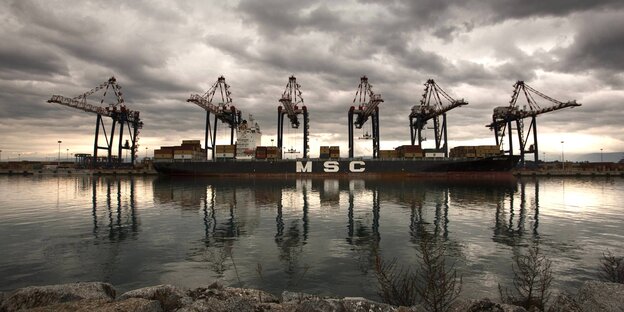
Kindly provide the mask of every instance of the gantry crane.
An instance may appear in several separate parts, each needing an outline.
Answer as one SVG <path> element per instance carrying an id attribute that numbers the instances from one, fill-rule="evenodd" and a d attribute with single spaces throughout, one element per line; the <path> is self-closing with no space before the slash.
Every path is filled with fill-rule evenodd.
<path id="1" fill-rule="evenodd" d="M 212 151 L 212 159 L 215 160 L 215 150 L 218 119 L 222 122 L 228 124 L 231 130 L 230 137 L 230 144 L 234 145 L 234 131 L 242 123 L 242 113 L 238 110 L 232 104 L 231 92 L 229 90 L 229 86 L 225 81 L 224 77 L 221 75 L 208 91 L 202 95 L 196 94 L 191 95 L 187 102 L 192 102 L 206 110 L 205 145 L 206 160 L 208 157 L 208 150 Z M 218 103 L 213 104 L 215 94 L 218 90 L 221 97 L 217 99 Z M 211 112 L 214 116 L 214 122 L 213 129 L 211 129 L 210 116 Z"/>
<path id="2" fill-rule="evenodd" d="M 420 104 L 412 107 L 412 111 L 409 116 L 410 124 L 411 145 L 415 145 L 416 137 L 418 140 L 418 145 L 422 145 L 423 138 L 422 131 L 429 120 L 433 119 L 433 126 L 436 149 L 444 149 L 445 157 L 448 157 L 448 149 L 447 130 L 446 113 L 454 108 L 469 104 L 463 100 L 455 100 L 437 85 L 433 79 L 429 79 L 426 83 L 424 92 Z M 443 104 L 441 96 L 450 103 L 448 104 Z M 440 124 L 440 116 L 442 116 L 442 121 Z"/>
<path id="3" fill-rule="evenodd" d="M 303 158 L 308 158 L 309 144 L 308 135 L 309 137 L 309 117 L 307 108 L 304 103 L 300 89 L 301 86 L 297 83 L 295 77 L 291 76 L 285 90 L 282 95 L 279 101 L 282 105 L 278 107 L 277 145 L 280 152 L 282 152 L 283 142 L 284 116 L 287 115 L 290 121 L 292 128 L 298 129 L 300 124 L 298 117 L 299 113 L 303 115 Z"/>
<path id="4" fill-rule="evenodd" d="M 548 96 L 536 90 L 524 83 L 524 81 L 517 81 L 514 85 L 514 89 L 509 106 L 496 107 L 493 112 L 492 123 L 486 126 L 493 130 L 495 135 L 496 145 L 502 146 L 504 137 L 508 134 L 509 149 L 506 153 L 513 155 L 513 147 L 512 122 L 516 122 L 516 127 L 520 149 L 521 162 L 524 164 L 524 158 L 525 154 L 534 154 L 534 161 L 538 162 L 538 146 L 536 116 L 541 114 L 558 110 L 565 108 L 581 106 L 576 100 L 569 101 L 564 103 Z M 541 108 L 534 99 L 533 94 L 534 94 L 554 104 L 547 107 Z M 525 107 L 519 108 L 517 103 L 519 95 L 524 94 L 529 108 Z M 531 122 L 526 133 L 524 133 L 524 118 L 531 118 Z M 531 131 L 533 132 L 533 143 L 526 149 Z"/>
<path id="5" fill-rule="evenodd" d="M 140 119 L 138 111 L 133 111 L 126 108 L 125 103 L 122 96 L 121 87 L 117 82 L 115 77 L 112 77 L 105 82 L 85 93 L 73 98 L 69 98 L 61 95 L 54 95 L 46 102 L 60 104 L 88 112 L 97 114 L 95 134 L 94 151 L 91 165 L 95 168 L 97 166 L 98 158 L 97 153 L 99 149 L 103 149 L 107 150 L 107 166 L 117 165 L 113 162 L 112 155 L 116 124 L 119 124 L 118 134 L 119 138 L 118 142 L 118 157 L 115 162 L 120 165 L 122 161 L 122 150 L 127 149 L 131 151 L 131 164 L 134 165 L 138 145 L 137 145 L 139 130 L 144 125 Z M 87 103 L 87 98 L 100 90 L 104 90 L 99 106 Z M 105 106 L 104 101 L 109 88 L 113 91 L 116 99 L 116 103 L 112 103 Z M 108 135 L 102 116 L 112 118 L 112 124 Z M 124 125 L 127 125 L 128 130 L 131 143 L 127 140 L 123 145 Z M 100 126 L 106 142 L 106 146 L 100 146 L 99 142 Z"/>
<path id="6" fill-rule="evenodd" d="M 377 158 L 380 150 L 379 123 L 379 109 L 378 105 L 383 101 L 380 94 L 375 94 L 372 90 L 372 85 L 368 83 L 368 78 L 365 76 L 361 76 L 361 81 L 356 92 L 353 102 L 355 104 L 357 100 L 357 109 L 355 106 L 351 106 L 348 112 L 349 144 L 349 157 L 352 158 L 354 157 L 353 127 L 361 129 L 370 116 L 372 120 L 373 158 Z M 356 118 L 354 122 L 354 115 L 356 115 Z"/>

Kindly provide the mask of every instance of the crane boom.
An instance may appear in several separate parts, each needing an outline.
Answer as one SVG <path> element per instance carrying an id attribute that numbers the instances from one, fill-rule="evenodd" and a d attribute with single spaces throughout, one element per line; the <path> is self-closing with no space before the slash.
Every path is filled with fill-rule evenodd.
<path id="1" fill-rule="evenodd" d="M 304 101 L 302 97 L 302 93 L 300 89 L 301 86 L 296 82 L 296 77 L 291 76 L 284 92 L 279 100 L 282 105 L 285 112 L 291 122 L 292 128 L 298 128 L 299 126 L 298 114 L 302 113 L 300 109 L 298 108 L 298 104 L 304 104 Z"/>
<path id="2" fill-rule="evenodd" d="M 217 81 L 207 92 L 202 95 L 196 94 L 191 94 L 187 101 L 195 104 L 201 107 L 208 112 L 213 114 L 218 119 L 227 124 L 232 128 L 235 128 L 241 121 L 242 112 L 231 105 L 232 101 L 231 94 L 229 90 L 229 85 L 225 83 L 225 78 L 221 75 L 217 80 Z M 218 89 L 221 96 L 221 100 L 217 105 L 213 104 L 214 97 Z"/>
<path id="3" fill-rule="evenodd" d="M 350 107 L 348 114 L 349 140 L 349 157 L 354 157 L 353 127 L 361 129 L 368 119 L 372 118 L 372 130 L 373 152 L 373 158 L 378 158 L 380 147 L 379 104 L 384 102 L 380 94 L 375 94 L 372 89 L 372 85 L 368 83 L 368 79 L 366 76 L 362 76 L 355 95 L 353 102 L 354 105 Z M 355 114 L 355 122 L 353 117 Z M 357 108 L 355 105 L 357 101 Z"/>
<path id="4" fill-rule="evenodd" d="M 92 113 L 97 114 L 94 147 L 94 152 L 92 158 L 91 163 L 94 168 L 101 164 L 98 155 L 98 149 L 107 149 L 106 166 L 115 166 L 114 162 L 122 164 L 122 149 L 131 149 L 131 164 L 134 165 L 136 158 L 136 153 L 138 146 L 138 139 L 139 129 L 143 127 L 143 123 L 139 118 L 140 113 L 126 108 L 121 91 L 121 86 L 117 84 L 115 77 L 111 77 L 107 81 L 84 93 L 75 97 L 71 98 L 60 95 L 54 95 L 46 102 L 54 103 Z M 115 134 L 115 129 L 117 124 L 119 125 L 118 132 L 119 139 L 117 160 L 113 161 L 112 153 L 113 149 L 113 138 Z M 100 101 L 100 106 L 89 103 L 86 98 L 101 90 L 105 90 Z M 105 96 L 110 87 L 113 91 L 117 102 L 113 104 L 104 104 Z M 112 124 L 109 132 L 107 133 L 102 117 L 108 117 L 112 119 Z M 106 141 L 106 146 L 100 146 L 99 142 L 100 128 Z M 127 140 L 123 145 L 124 127 L 126 127 L 131 143 Z"/>
<path id="5" fill-rule="evenodd" d="M 518 140 L 520 151 L 521 163 L 524 164 L 524 155 L 528 153 L 533 153 L 535 162 L 538 162 L 538 154 L 537 126 L 536 117 L 542 114 L 568 108 L 576 107 L 582 105 L 574 100 L 563 102 L 555 99 L 533 88 L 521 81 L 517 81 L 514 85 L 512 96 L 508 106 L 503 106 L 494 108 L 492 118 L 492 122 L 485 126 L 494 131 L 497 146 L 502 146 L 504 138 L 507 134 L 509 142 L 509 150 L 505 151 L 510 155 L 513 155 L 513 151 L 512 122 L 516 123 L 515 129 L 518 135 Z M 533 95 L 535 95 L 553 104 L 546 107 L 540 107 Z M 522 93 L 528 103 L 521 108 L 518 105 L 518 99 Z M 530 118 L 530 124 L 525 134 L 524 119 Z M 531 132 L 533 133 L 533 144 L 527 145 Z"/>
<path id="6" fill-rule="evenodd" d="M 97 106 L 89 103 L 85 99 L 81 100 L 74 98 L 70 98 L 60 95 L 54 95 L 46 102 L 50 103 L 54 103 L 78 109 L 83 111 L 97 114 L 108 117 L 115 118 L 118 114 L 118 113 L 122 112 L 127 114 L 126 119 L 130 122 L 139 122 L 138 126 L 142 129 L 142 123 L 139 118 L 139 112 L 126 109 L 124 105 L 119 109 L 111 103 L 106 107 Z"/>
<path id="7" fill-rule="evenodd" d="M 425 85 L 425 89 L 419 105 L 413 106 L 409 116 L 410 122 L 411 143 L 414 145 L 418 139 L 418 145 L 422 145 L 423 138 L 422 133 L 428 121 L 433 119 L 433 124 L 435 143 L 435 148 L 439 150 L 443 149 L 446 157 L 448 154 L 448 143 L 447 136 L 446 113 L 454 108 L 469 104 L 462 99 L 456 100 L 449 95 L 432 79 L 428 79 Z M 441 115 L 442 121 L 439 120 Z M 446 105 L 444 102 L 448 102 Z"/>
<path id="8" fill-rule="evenodd" d="M 385 101 L 381 98 L 381 94 L 375 94 L 372 89 L 372 85 L 368 83 L 368 78 L 365 76 L 363 76 L 356 92 L 353 102 L 355 104 L 358 100 L 358 108 L 354 111 L 357 115 L 354 123 L 356 128 L 360 129 L 365 124 L 369 117 L 377 111 L 378 105 Z"/>

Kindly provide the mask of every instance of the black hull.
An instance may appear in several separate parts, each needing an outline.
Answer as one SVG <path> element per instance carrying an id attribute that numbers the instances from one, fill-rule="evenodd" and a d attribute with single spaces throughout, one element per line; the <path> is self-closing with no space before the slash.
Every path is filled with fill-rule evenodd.
<path id="1" fill-rule="evenodd" d="M 154 167 L 159 173 L 168 175 L 205 176 L 243 176 L 247 175 L 262 176 L 331 176 L 335 175 L 374 176 L 394 175 L 413 176 L 424 176 L 440 174 L 452 174 L 473 173 L 477 174 L 490 173 L 507 173 L 516 166 L 519 160 L 519 156 L 498 156 L 489 158 L 471 159 L 467 158 L 461 159 L 454 158 L 444 159 L 416 159 L 412 160 L 400 159 L 393 160 L 385 159 L 340 159 L 332 160 L 328 159 L 246 160 L 195 161 L 179 162 L 155 162 Z"/>

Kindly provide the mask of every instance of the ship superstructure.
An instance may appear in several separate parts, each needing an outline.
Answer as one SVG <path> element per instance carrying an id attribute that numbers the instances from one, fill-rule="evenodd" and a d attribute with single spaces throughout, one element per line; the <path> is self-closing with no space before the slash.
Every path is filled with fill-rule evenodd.
<path id="1" fill-rule="evenodd" d="M 256 123 L 252 115 L 250 113 L 248 120 L 243 120 L 243 122 L 238 126 L 236 135 L 237 139 L 236 144 L 236 159 L 250 159 L 254 157 L 255 153 L 256 147 L 261 145 L 261 139 L 262 135 L 261 130 L 257 122 Z"/>

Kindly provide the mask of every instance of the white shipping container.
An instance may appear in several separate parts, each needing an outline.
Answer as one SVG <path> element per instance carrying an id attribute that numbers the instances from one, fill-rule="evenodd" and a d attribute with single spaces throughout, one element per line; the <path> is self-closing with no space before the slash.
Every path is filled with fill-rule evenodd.
<path id="1" fill-rule="evenodd" d="M 220 158 L 234 158 L 234 153 L 230 152 L 226 153 L 222 152 L 218 153 L 215 153 L 215 157 Z"/>
<path id="2" fill-rule="evenodd" d="M 430 158 L 432 158 L 445 157 L 445 153 L 435 152 L 427 152 L 426 154 L 425 152 L 425 157 Z"/>
<path id="3" fill-rule="evenodd" d="M 192 159 L 192 155 L 188 154 L 176 154 L 175 156 L 174 154 L 174 159 L 180 159 L 184 160 L 188 159 L 188 160 Z"/>

